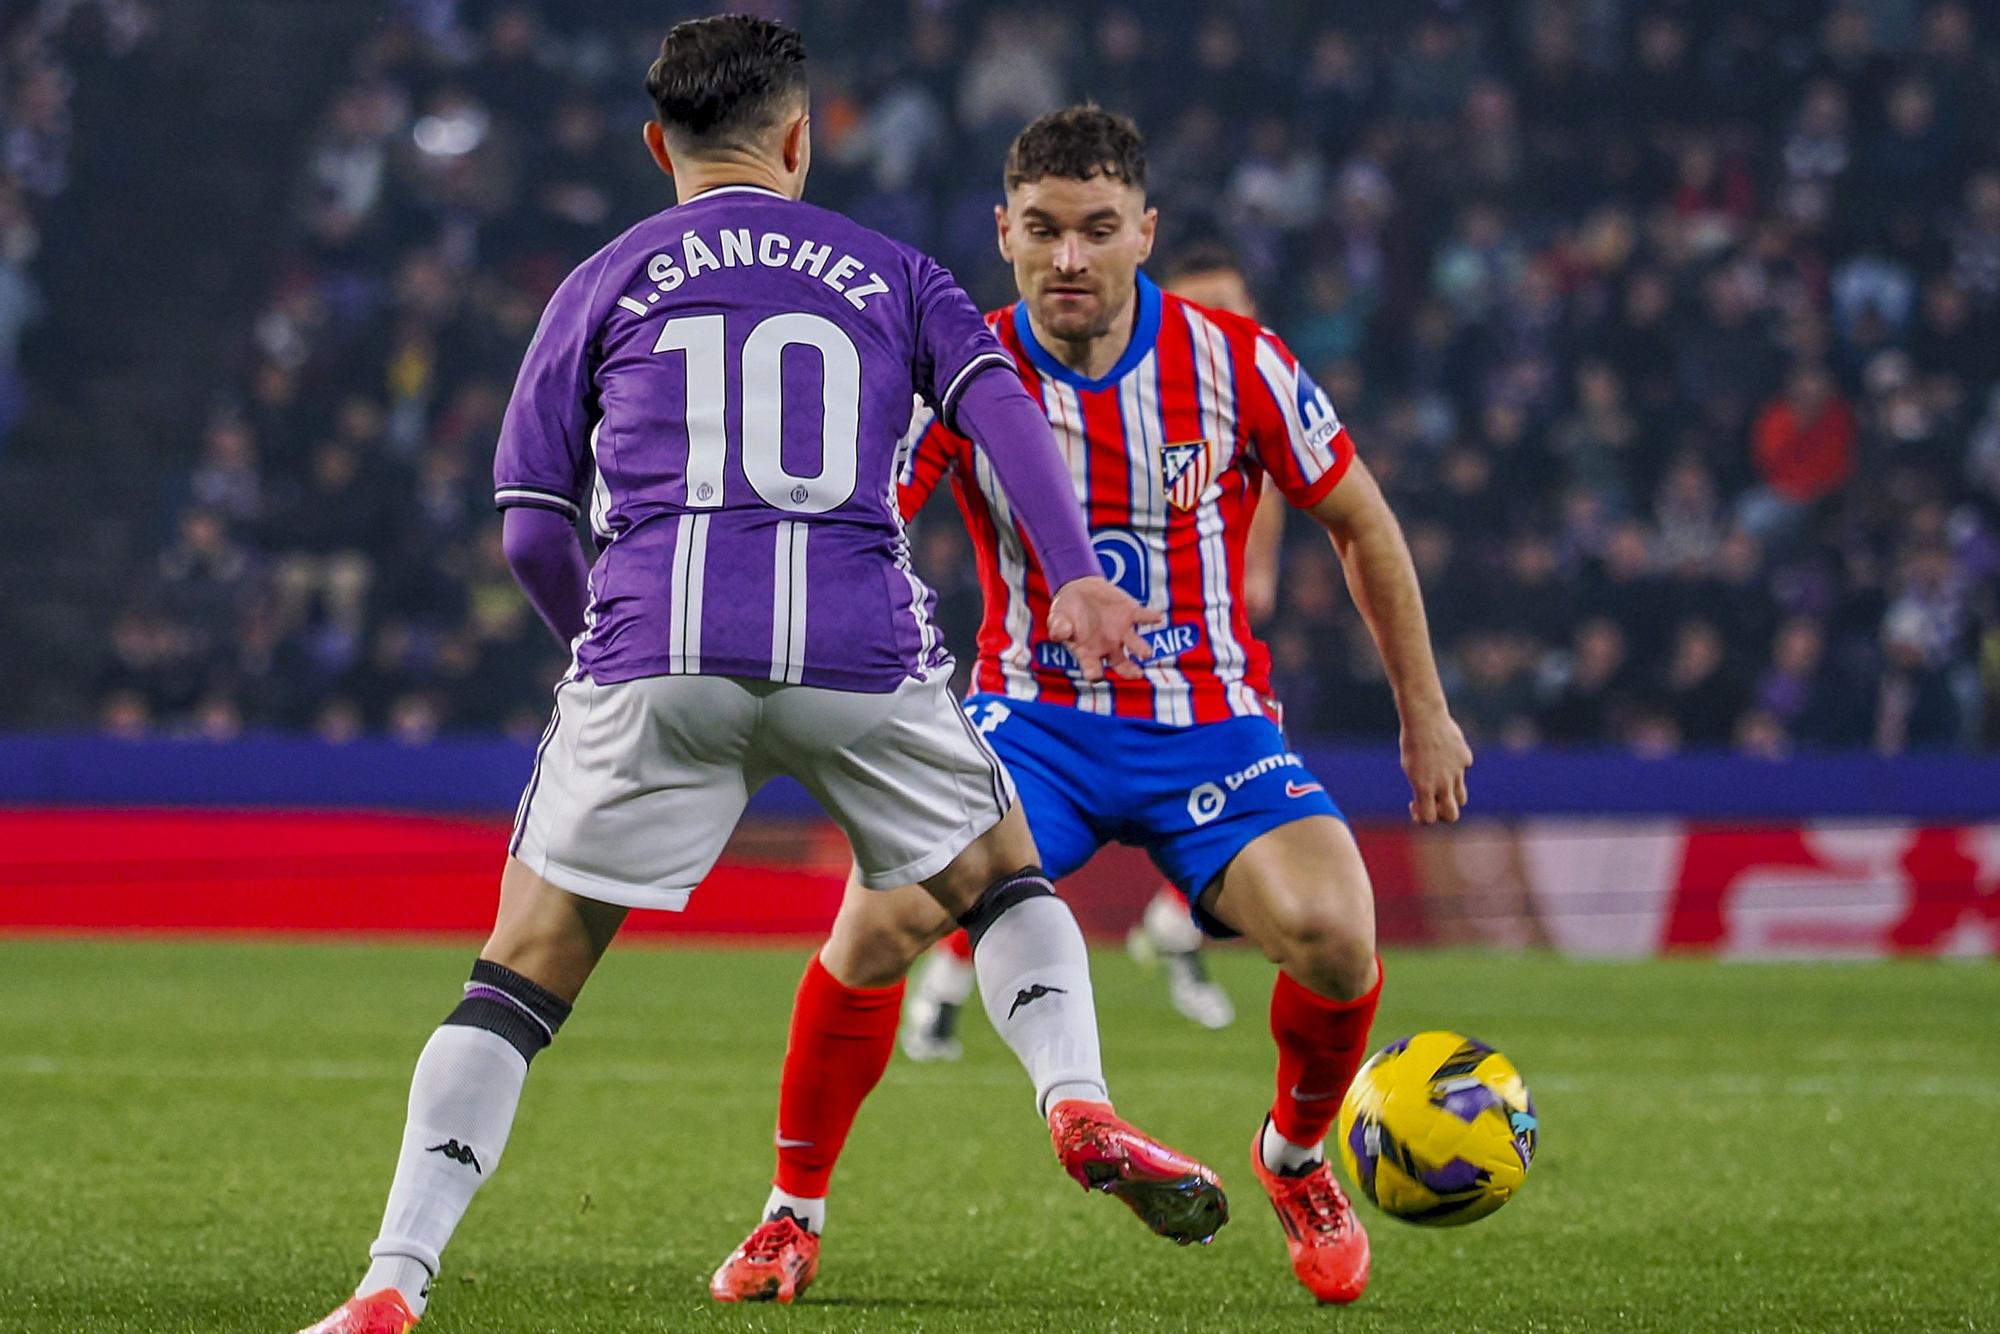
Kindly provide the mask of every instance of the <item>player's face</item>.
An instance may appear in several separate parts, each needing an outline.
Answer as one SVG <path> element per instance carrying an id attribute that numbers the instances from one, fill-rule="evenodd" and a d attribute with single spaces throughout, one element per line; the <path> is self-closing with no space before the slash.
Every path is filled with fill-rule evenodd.
<path id="1" fill-rule="evenodd" d="M 1157 217 L 1139 189 L 1101 174 L 1088 180 L 1048 178 L 1018 185 L 996 212 L 1001 255 L 1013 266 L 1018 286 L 1041 330 L 1063 341 L 1085 341 L 1107 335 L 1131 306 L 1138 268 L 1151 253 Z"/>
<path id="2" fill-rule="evenodd" d="M 1184 274 L 1170 285 L 1170 290 L 1202 306 L 1251 318 L 1257 318 L 1255 305 L 1242 274 L 1233 268 L 1219 268 Z"/>

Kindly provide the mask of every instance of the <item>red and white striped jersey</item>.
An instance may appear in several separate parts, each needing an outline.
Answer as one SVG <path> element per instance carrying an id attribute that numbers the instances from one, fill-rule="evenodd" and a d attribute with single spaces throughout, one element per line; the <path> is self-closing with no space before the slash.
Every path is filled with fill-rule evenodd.
<path id="1" fill-rule="evenodd" d="M 1277 336 L 1247 318 L 1208 309 L 1163 291 L 1141 274 L 1133 340 L 1116 366 L 1100 380 L 1086 379 L 1060 363 L 1036 342 L 1021 302 L 986 316 L 1044 410 L 1067 459 L 1105 574 L 1143 604 L 1166 612 L 1168 620 L 1148 633 L 1155 650 L 1142 679 L 1085 683 L 1067 650 L 1045 637 L 1050 592 L 988 463 L 978 449 L 920 406 L 902 446 L 897 497 L 907 521 L 948 474 L 973 539 L 985 603 L 973 689 L 1021 699 L 1073 705 L 1089 712 L 1185 725 L 1276 713 L 1269 692 L 1269 655 L 1250 629 L 1242 592 L 1245 543 L 1266 475 L 1294 507 L 1311 507 L 1337 484 L 1353 459 L 1353 445 L 1328 400 Z"/>

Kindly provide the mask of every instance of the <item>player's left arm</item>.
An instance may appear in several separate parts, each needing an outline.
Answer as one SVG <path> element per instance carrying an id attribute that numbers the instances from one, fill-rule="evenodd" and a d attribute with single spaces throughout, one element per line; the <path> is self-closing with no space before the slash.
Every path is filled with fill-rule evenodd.
<path id="1" fill-rule="evenodd" d="M 571 273 L 552 295 L 523 360 L 503 418 L 494 460 L 494 500 L 503 515 L 503 546 L 510 569 L 527 598 L 562 643 L 569 644 L 583 629 L 588 601 L 588 565 L 575 531 L 591 476 L 590 343 L 600 264 L 595 258 Z"/>
<path id="2" fill-rule="evenodd" d="M 1252 445 L 1276 487 L 1295 507 L 1306 510 L 1331 536 L 1352 597 L 1375 642 L 1394 692 L 1401 724 L 1401 759 L 1412 789 L 1411 816 L 1416 822 L 1455 821 L 1467 800 L 1464 772 L 1473 760 L 1461 731 L 1451 716 L 1432 651 L 1419 582 L 1399 524 L 1328 399 L 1275 335 L 1260 333 L 1254 352 L 1258 380 L 1267 392 L 1246 396 Z"/>
<path id="3" fill-rule="evenodd" d="M 1343 478 L 1309 509 L 1312 515 L 1328 532 L 1341 562 L 1350 593 L 1374 640 L 1392 687 L 1401 723 L 1401 760 L 1413 792 L 1410 813 L 1417 823 L 1455 822 L 1467 801 L 1465 771 L 1472 763 L 1471 751 L 1450 712 L 1433 654 L 1419 582 L 1399 523 L 1365 464 L 1352 459 Z"/>

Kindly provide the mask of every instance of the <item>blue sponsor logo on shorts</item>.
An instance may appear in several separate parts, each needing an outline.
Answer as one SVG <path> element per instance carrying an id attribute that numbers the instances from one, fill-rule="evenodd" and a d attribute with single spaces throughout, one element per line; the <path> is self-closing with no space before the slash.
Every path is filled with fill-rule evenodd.
<path id="1" fill-rule="evenodd" d="M 1181 623 L 1157 627 L 1140 632 L 1153 651 L 1148 664 L 1167 661 L 1195 647 L 1201 640 L 1201 627 L 1195 623 Z M 1078 670 L 1073 654 L 1063 645 L 1046 640 L 1035 643 L 1035 660 L 1037 667 L 1047 670 L 1071 672 Z"/>

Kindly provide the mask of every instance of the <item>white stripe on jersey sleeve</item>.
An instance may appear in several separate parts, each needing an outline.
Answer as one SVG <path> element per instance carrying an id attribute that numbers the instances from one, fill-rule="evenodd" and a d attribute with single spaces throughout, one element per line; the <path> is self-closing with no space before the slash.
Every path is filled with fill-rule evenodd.
<path id="1" fill-rule="evenodd" d="M 957 372 L 938 399 L 939 411 L 947 426 L 956 429 L 951 410 L 956 397 L 975 375 L 988 368 L 1003 367 L 1010 371 L 1016 369 L 1012 357 L 1000 351 L 987 351 L 976 356 Z"/>
<path id="2" fill-rule="evenodd" d="M 496 507 L 503 508 L 517 504 L 546 505 L 558 508 L 573 520 L 580 515 L 580 507 L 573 499 L 558 492 L 541 488 L 516 485 L 511 485 L 495 489 L 494 500 Z"/>

